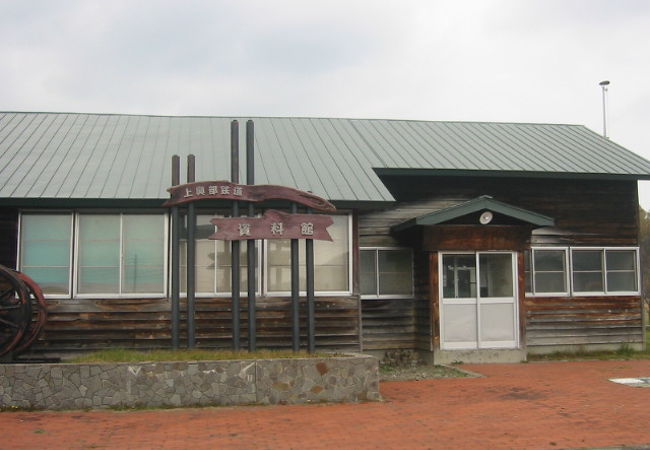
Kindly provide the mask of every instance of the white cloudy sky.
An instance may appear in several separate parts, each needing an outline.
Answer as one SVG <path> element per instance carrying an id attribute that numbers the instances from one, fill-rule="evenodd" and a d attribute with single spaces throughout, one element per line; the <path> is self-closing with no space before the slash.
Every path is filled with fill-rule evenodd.
<path id="1" fill-rule="evenodd" d="M 608 133 L 613 140 L 650 159 L 650 1 L 642 0 L 344 0 L 211 0 L 0 0 L 0 110 L 98 112 L 194 115 L 312 116 L 560 123 L 583 124 L 602 133 L 601 80 L 609 79 Z M 650 207 L 650 188 L 641 188 L 643 206 Z"/>

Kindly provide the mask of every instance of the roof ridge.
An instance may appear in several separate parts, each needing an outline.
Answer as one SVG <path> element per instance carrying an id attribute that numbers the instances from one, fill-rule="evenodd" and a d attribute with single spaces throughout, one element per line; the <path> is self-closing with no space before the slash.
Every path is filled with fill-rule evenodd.
<path id="1" fill-rule="evenodd" d="M 382 121 L 393 122 L 432 123 L 461 124 L 489 124 L 512 125 L 543 125 L 556 126 L 579 127 L 585 127 L 585 125 L 579 124 L 539 122 L 490 121 L 470 120 L 465 121 L 459 120 L 437 120 L 415 119 L 383 118 L 336 117 L 326 116 L 276 116 L 272 115 L 268 116 L 250 115 L 184 115 L 162 114 L 130 113 L 108 113 L 86 112 L 46 111 L 10 111 L 0 111 L 0 114 L 58 114 L 81 115 L 114 116 L 143 117 L 174 118 L 228 119 L 277 119 L 334 120 L 357 121 L 371 121 L 378 122 Z"/>

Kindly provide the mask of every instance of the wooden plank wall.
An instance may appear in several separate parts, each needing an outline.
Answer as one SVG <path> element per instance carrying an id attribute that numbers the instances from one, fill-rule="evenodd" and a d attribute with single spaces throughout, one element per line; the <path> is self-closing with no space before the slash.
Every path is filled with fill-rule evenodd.
<path id="1" fill-rule="evenodd" d="M 406 220 L 484 195 L 552 217 L 556 220 L 556 227 L 535 230 L 528 240 L 528 245 L 561 245 L 638 246 L 638 207 L 636 181 L 525 179 L 516 178 L 462 177 L 384 177 L 387 186 L 400 202 L 390 209 L 362 214 L 359 219 L 360 243 L 367 246 L 403 245 L 418 249 L 422 247 L 422 232 L 415 230 L 399 235 L 390 235 L 390 227 Z M 640 343 L 642 339 L 640 297 L 561 297 L 557 298 L 529 297 L 522 303 L 522 336 L 531 350 L 538 351 L 560 345 Z M 383 322 L 389 321 L 389 304 L 373 309 L 372 315 L 378 315 L 380 310 L 385 310 Z M 390 346 L 388 335 L 382 340 L 376 338 L 373 345 Z M 371 311 L 364 300 L 364 322 Z M 412 323 L 400 318 L 406 329 Z M 438 301 L 435 292 L 431 301 Z"/>
<path id="2" fill-rule="evenodd" d="M 170 303 L 168 299 L 80 299 L 76 300 L 49 300 L 49 317 L 43 334 L 31 349 L 31 354 L 66 354 L 119 347 L 133 349 L 171 348 Z M 359 351 L 359 300 L 354 297 L 316 297 L 316 341 L 317 349 L 348 351 Z M 231 348 L 231 311 L 229 298 L 199 298 L 196 302 L 197 348 Z M 259 298 L 257 302 L 257 340 L 259 348 L 271 348 L 286 349 L 291 348 L 290 298 Z M 244 350 L 247 345 L 247 311 L 246 302 L 242 302 L 242 313 L 241 345 Z M 306 302 L 301 298 L 301 344 L 306 348 Z M 185 314 L 181 316 L 181 340 L 185 335 Z M 186 311 L 183 303 L 180 311 Z"/>
<path id="3" fill-rule="evenodd" d="M 600 344 L 619 345 L 644 342 L 640 306 L 640 296 L 609 297 L 592 296 L 588 297 L 525 297 L 526 319 L 526 340 L 529 350 L 540 352 L 543 347 L 580 346 L 592 344 Z"/>

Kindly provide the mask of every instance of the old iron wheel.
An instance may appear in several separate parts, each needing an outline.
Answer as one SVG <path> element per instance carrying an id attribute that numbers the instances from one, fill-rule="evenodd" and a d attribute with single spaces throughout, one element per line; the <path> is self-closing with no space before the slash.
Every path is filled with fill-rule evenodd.
<path id="1" fill-rule="evenodd" d="M 20 340 L 13 350 L 15 354 L 21 353 L 31 346 L 34 341 L 39 337 L 47 320 L 47 304 L 42 290 L 36 282 L 24 273 L 15 271 L 14 273 L 23 281 L 27 289 L 31 304 L 32 312 L 32 319 L 29 323 L 28 327 Z"/>
<path id="2" fill-rule="evenodd" d="M 12 351 L 21 339 L 28 327 L 31 320 L 31 303 L 27 289 L 25 285 L 12 270 L 0 265 L 0 357 Z"/>

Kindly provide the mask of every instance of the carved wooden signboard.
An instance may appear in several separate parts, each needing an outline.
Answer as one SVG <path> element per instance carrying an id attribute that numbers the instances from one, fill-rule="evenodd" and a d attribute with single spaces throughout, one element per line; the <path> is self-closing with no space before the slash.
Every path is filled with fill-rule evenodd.
<path id="1" fill-rule="evenodd" d="M 261 202 L 269 200 L 288 200 L 306 206 L 315 210 L 326 212 L 333 212 L 337 209 L 328 201 L 316 195 L 289 187 L 273 185 L 241 185 L 226 181 L 207 181 L 203 182 L 196 182 L 174 186 L 167 189 L 172 197 L 163 204 L 167 207 L 205 199 L 217 199 L 253 202 Z"/>
<path id="2" fill-rule="evenodd" d="M 276 239 L 311 239 L 333 241 L 326 228 L 333 224 L 333 220 L 330 216 L 315 214 L 292 214 L 275 210 L 268 210 L 260 217 L 213 218 L 210 222 L 217 227 L 215 232 L 208 239 L 217 240 Z"/>

